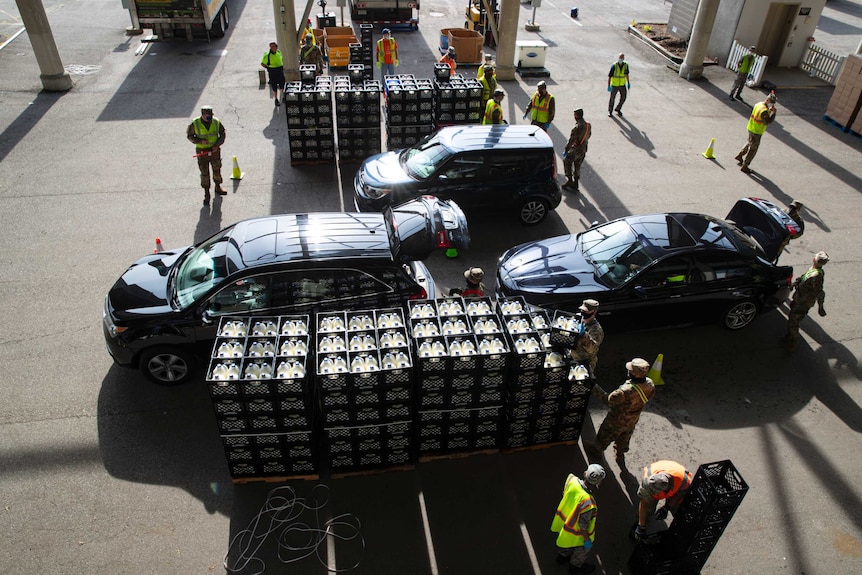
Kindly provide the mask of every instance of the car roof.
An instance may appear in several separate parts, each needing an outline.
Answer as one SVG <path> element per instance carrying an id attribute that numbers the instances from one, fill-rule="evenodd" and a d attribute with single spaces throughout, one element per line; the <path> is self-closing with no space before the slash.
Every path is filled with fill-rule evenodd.
<path id="1" fill-rule="evenodd" d="M 745 253 L 750 253 L 755 250 L 755 245 L 749 243 L 743 232 L 735 228 L 728 222 L 708 215 L 692 213 L 665 213 L 630 216 L 623 219 L 629 224 L 638 236 L 666 253 L 672 250 L 691 248 L 697 246 L 712 249 L 723 249 Z"/>
<path id="2" fill-rule="evenodd" d="M 547 133 L 538 126 L 528 125 L 461 125 L 442 128 L 436 135 L 446 148 L 455 151 L 489 149 L 530 149 L 553 148 L 553 144 Z"/>
<path id="3" fill-rule="evenodd" d="M 331 260 L 356 258 L 393 260 L 393 241 L 383 213 L 351 213 L 331 212 L 275 215 L 249 219 L 237 223 L 226 234 L 233 253 L 238 254 L 244 268 L 294 261 Z M 237 263 L 237 258 L 231 257 L 232 262 Z"/>

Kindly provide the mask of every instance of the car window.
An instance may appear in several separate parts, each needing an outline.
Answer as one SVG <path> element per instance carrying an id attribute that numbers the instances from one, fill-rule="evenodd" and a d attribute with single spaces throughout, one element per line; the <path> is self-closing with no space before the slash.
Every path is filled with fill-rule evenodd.
<path id="1" fill-rule="evenodd" d="M 646 288 L 667 287 L 673 287 L 685 285 L 691 282 L 694 277 L 698 275 L 697 271 L 691 269 L 689 257 L 675 256 L 662 261 L 645 271 L 639 275 L 636 284 Z"/>
<path id="2" fill-rule="evenodd" d="M 262 275 L 237 280 L 216 293 L 210 300 L 207 309 L 213 315 L 222 315 L 243 313 L 270 308 L 270 276 Z"/>
<path id="3" fill-rule="evenodd" d="M 181 308 L 185 308 L 192 304 L 218 284 L 229 274 L 228 266 L 229 258 L 225 255 L 228 248 L 228 229 L 208 240 L 191 251 L 178 267 L 174 283 L 175 297 Z"/>
<path id="4" fill-rule="evenodd" d="M 588 230 L 579 236 L 582 252 L 586 260 L 594 266 L 597 276 L 611 287 L 619 285 L 636 275 L 649 265 L 654 259 L 650 254 L 650 245 L 644 235 L 636 235 L 630 225 L 624 221 L 617 221 Z"/>
<path id="5" fill-rule="evenodd" d="M 405 150 L 400 157 L 400 161 L 405 171 L 412 177 L 419 179 L 425 179 L 433 174 L 449 159 L 450 155 L 448 151 L 442 144 L 433 137 L 429 139 L 421 142 L 412 147 Z"/>
<path id="6" fill-rule="evenodd" d="M 445 165 L 441 171 L 441 176 L 445 176 L 448 180 L 461 180 L 476 179 L 481 177 L 486 159 L 483 155 L 473 154 L 467 155 L 463 154 L 454 157 L 449 163 Z"/>
<path id="7" fill-rule="evenodd" d="M 711 253 L 707 252 L 696 255 L 695 266 L 700 272 L 700 276 L 699 281 L 710 281 L 727 280 L 750 277 L 752 273 L 752 267 L 750 263 L 737 255 L 730 253 Z"/>
<path id="8" fill-rule="evenodd" d="M 489 179 L 498 180 L 520 177 L 529 172 L 529 167 L 524 158 L 504 156 L 495 156 L 488 167 L 488 175 Z M 529 160 L 537 161 L 534 156 Z"/>

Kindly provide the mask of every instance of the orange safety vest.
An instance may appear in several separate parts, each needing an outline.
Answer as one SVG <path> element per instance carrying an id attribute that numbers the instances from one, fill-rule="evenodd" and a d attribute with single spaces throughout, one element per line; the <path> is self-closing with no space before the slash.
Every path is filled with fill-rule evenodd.
<path id="1" fill-rule="evenodd" d="M 455 59 L 449 57 L 447 53 L 440 58 L 439 62 L 448 64 L 450 67 L 450 75 L 454 75 L 457 64 Z"/>
<path id="2" fill-rule="evenodd" d="M 678 492 L 687 490 L 692 480 L 692 474 L 685 469 L 682 465 L 673 461 L 663 460 L 654 463 L 644 468 L 644 479 L 661 472 L 669 474 L 672 479 L 671 485 L 667 490 L 652 496 L 653 499 L 657 501 L 670 498 L 677 494 Z"/>
<path id="3" fill-rule="evenodd" d="M 502 107 L 492 98 L 488 100 L 486 105 L 485 112 L 482 122 L 482 124 L 502 124 Z M 494 114 L 498 109 L 500 112 L 500 121 L 495 123 L 494 119 Z"/>
<path id="4" fill-rule="evenodd" d="M 377 58 L 380 63 L 393 64 L 394 62 L 393 53 L 396 48 L 396 41 L 391 37 L 388 42 L 385 42 L 385 38 L 381 38 L 377 43 Z"/>
<path id="5" fill-rule="evenodd" d="M 594 514 L 586 531 L 582 530 L 579 524 L 581 516 L 588 511 L 596 511 L 597 507 L 590 493 L 585 490 L 577 478 L 573 474 L 569 474 L 564 486 L 563 497 L 558 506 L 551 525 L 551 531 L 559 534 L 555 544 L 562 548 L 582 547 L 586 540 L 593 541 L 595 537 L 595 528 L 597 513 Z"/>

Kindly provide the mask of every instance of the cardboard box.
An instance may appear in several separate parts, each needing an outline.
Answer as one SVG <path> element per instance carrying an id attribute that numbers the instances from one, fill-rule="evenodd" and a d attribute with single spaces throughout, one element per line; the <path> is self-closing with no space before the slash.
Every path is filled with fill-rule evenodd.
<path id="1" fill-rule="evenodd" d="M 482 48 L 484 41 L 484 37 L 478 32 L 471 30 L 457 28 L 448 30 L 448 46 L 455 47 L 456 58 L 456 62 L 461 63 L 480 63 L 482 58 Z"/>

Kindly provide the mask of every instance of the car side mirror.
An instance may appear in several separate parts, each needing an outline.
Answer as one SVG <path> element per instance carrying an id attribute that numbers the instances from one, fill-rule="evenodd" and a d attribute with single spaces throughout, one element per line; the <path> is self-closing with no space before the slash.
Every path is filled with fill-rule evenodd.
<path id="1" fill-rule="evenodd" d="M 646 290 L 643 286 L 639 285 L 633 288 L 633 292 L 635 296 L 642 300 L 648 299 L 648 295 Z"/>
<path id="2" fill-rule="evenodd" d="M 203 324 L 207 325 L 211 325 L 213 321 L 210 310 L 209 309 L 205 309 L 201 315 L 201 320 Z"/>
<path id="3" fill-rule="evenodd" d="M 438 176 L 438 180 L 442 181 L 446 181 L 450 178 L 445 174 L 441 174 Z"/>

